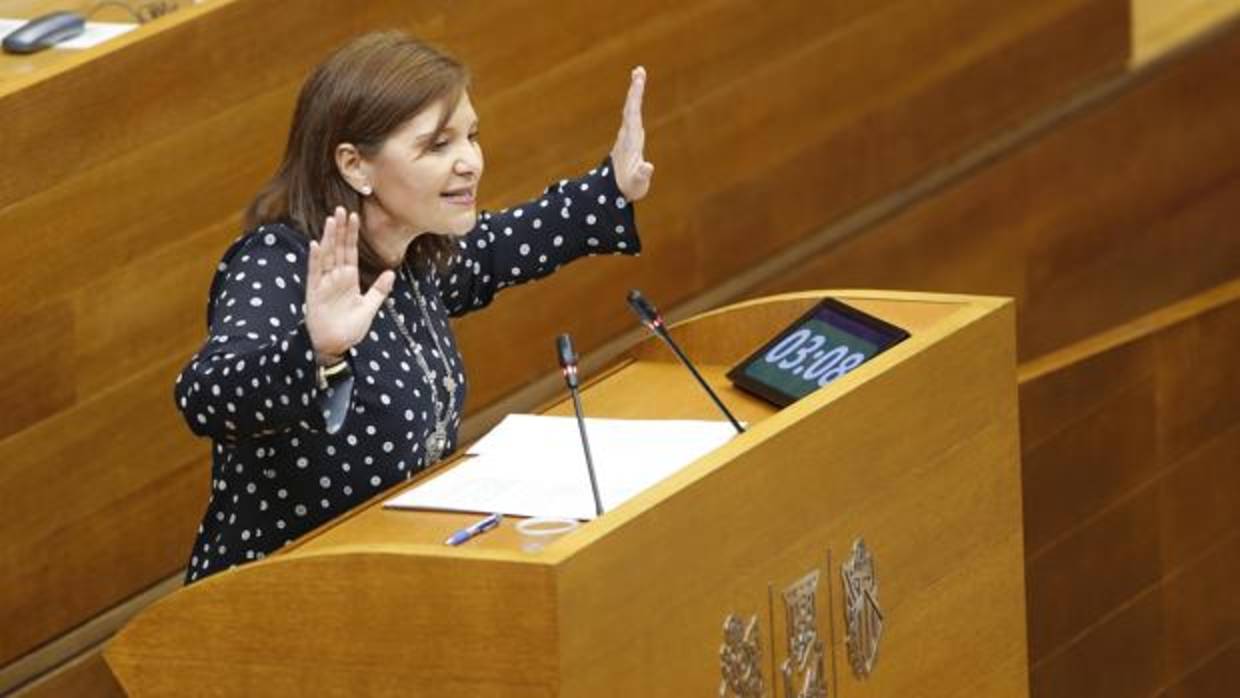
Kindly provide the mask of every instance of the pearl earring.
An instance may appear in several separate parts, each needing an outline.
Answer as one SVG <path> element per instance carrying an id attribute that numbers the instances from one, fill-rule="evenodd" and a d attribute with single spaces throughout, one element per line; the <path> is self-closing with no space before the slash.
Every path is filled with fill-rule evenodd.
<path id="1" fill-rule="evenodd" d="M 369 183 L 362 186 L 360 193 L 364 196 L 370 196 L 373 191 Z"/>

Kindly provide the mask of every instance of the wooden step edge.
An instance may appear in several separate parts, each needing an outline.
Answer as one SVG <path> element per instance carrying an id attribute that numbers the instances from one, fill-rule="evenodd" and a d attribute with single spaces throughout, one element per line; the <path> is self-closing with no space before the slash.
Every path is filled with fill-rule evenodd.
<path id="1" fill-rule="evenodd" d="M 1023 384 L 1158 332 L 1189 319 L 1237 301 L 1240 297 L 1240 276 L 1232 280 L 1185 299 L 1166 306 L 1062 348 L 1023 363 L 1018 368 L 1018 382 Z"/>
<path id="2" fill-rule="evenodd" d="M 128 599 L 106 610 L 72 630 L 48 642 L 0 668 L 0 695 L 8 695 L 10 691 L 32 689 L 55 674 L 72 668 L 77 660 L 95 651 L 131 619 L 152 603 L 182 587 L 184 572 L 179 572 L 136 594 Z"/>
<path id="3" fill-rule="evenodd" d="M 1240 0 L 1133 0 L 1131 6 L 1131 53 L 1129 64 L 1130 69 L 1140 69 L 1151 63 L 1158 62 L 1198 42 L 1207 41 L 1213 33 L 1225 30 L 1225 26 L 1240 19 Z"/>

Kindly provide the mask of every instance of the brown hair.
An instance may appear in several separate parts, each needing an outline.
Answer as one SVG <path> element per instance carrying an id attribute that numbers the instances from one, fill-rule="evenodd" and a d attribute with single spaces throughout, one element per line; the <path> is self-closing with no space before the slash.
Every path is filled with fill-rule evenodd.
<path id="1" fill-rule="evenodd" d="M 311 239 L 320 240 L 325 219 L 338 206 L 360 213 L 363 197 L 344 180 L 336 166 L 335 151 L 339 143 L 352 143 L 363 157 L 373 157 L 392 133 L 424 109 L 443 100 L 449 106 L 458 102 L 468 85 L 468 71 L 459 61 L 402 33 L 386 32 L 363 35 L 338 49 L 314 70 L 301 88 L 283 160 L 276 174 L 268 181 L 249 206 L 244 217 L 249 229 L 265 223 L 288 221 Z M 414 239 L 405 258 L 420 267 L 435 263 L 445 263 L 455 245 L 449 237 L 426 233 Z M 369 285 L 385 267 L 365 238 L 359 238 L 359 269 L 364 285 Z M 442 129 L 453 110 L 446 108 L 437 128 Z"/>

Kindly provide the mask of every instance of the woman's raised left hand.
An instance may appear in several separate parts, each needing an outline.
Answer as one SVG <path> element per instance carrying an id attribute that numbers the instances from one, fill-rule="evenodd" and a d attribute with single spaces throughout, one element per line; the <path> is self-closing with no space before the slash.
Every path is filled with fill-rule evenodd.
<path id="1" fill-rule="evenodd" d="M 654 169 L 654 165 L 645 160 L 643 152 L 645 136 L 642 119 L 642 105 L 646 75 L 645 68 L 640 66 L 633 69 L 629 88 L 623 109 L 621 125 L 615 143 L 610 153 L 615 173 L 616 182 L 622 194 L 630 201 L 637 201 L 645 197 L 649 190 Z"/>

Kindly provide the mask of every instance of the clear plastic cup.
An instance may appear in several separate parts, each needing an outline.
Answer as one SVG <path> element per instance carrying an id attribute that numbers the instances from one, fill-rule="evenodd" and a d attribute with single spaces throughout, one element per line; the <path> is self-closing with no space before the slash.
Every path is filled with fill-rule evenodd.
<path id="1" fill-rule="evenodd" d="M 553 541 L 579 527 L 580 523 L 576 519 L 554 518 L 536 518 L 524 519 L 517 523 L 515 527 L 521 538 L 521 550 L 528 553 L 537 553 Z"/>

